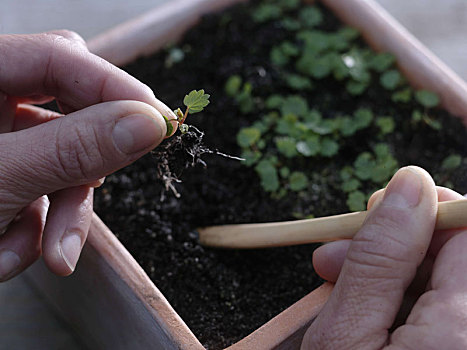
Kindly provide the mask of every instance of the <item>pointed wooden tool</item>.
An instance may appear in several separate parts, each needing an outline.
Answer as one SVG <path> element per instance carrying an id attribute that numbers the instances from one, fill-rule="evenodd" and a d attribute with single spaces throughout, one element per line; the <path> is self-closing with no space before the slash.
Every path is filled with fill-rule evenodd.
<path id="1" fill-rule="evenodd" d="M 361 227 L 365 219 L 367 211 L 358 212 L 313 219 L 255 224 L 246 224 L 228 225 L 207 227 L 198 229 L 201 244 L 214 247 L 235 248 L 259 248 L 283 246 L 332 241 L 342 239 L 351 239 Z M 437 230 L 467 227 L 467 200 L 439 202 L 436 226 Z"/>

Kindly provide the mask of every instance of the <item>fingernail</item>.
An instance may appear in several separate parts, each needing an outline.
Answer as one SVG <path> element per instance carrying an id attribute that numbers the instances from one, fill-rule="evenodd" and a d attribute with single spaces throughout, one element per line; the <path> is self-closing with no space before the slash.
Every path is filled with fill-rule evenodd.
<path id="1" fill-rule="evenodd" d="M 396 207 L 405 209 L 406 208 L 412 208 L 417 206 L 420 200 L 420 196 L 422 189 L 422 178 L 416 169 L 412 167 L 406 167 L 399 170 L 390 181 L 387 187 L 381 205 Z"/>
<path id="2" fill-rule="evenodd" d="M 121 118 L 114 127 L 112 135 L 114 143 L 120 151 L 127 154 L 131 154 L 139 152 L 150 147 L 154 147 L 161 142 L 164 136 L 161 126 L 151 117 L 141 114 L 137 114 Z"/>
<path id="3" fill-rule="evenodd" d="M 81 240 L 81 236 L 77 233 L 72 232 L 70 233 L 65 233 L 60 243 L 60 252 L 63 259 L 71 270 L 74 271 L 81 252 L 82 243 Z"/>
<path id="4" fill-rule="evenodd" d="M 8 249 L 0 250 L 0 281 L 4 281 L 9 279 L 9 278 L 14 276 L 20 267 L 21 261 L 18 255 L 14 252 Z"/>

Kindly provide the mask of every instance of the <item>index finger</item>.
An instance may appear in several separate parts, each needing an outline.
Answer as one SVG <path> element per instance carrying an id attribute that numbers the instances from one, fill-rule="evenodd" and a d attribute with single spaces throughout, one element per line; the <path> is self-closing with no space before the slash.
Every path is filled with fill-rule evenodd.
<path id="1" fill-rule="evenodd" d="M 0 90 L 9 95 L 24 97 L 34 95 L 54 96 L 59 102 L 66 106 L 69 112 L 81 109 L 102 102 L 118 100 L 134 100 L 148 103 L 170 119 L 175 117 L 172 110 L 156 98 L 152 91 L 149 87 L 115 66 L 88 51 L 82 43 L 76 40 L 72 40 L 56 33 L 43 33 L 27 35 L 0 35 Z"/>

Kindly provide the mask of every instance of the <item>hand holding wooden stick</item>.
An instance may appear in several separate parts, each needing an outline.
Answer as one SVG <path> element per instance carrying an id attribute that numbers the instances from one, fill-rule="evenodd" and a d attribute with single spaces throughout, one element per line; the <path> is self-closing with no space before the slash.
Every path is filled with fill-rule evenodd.
<path id="1" fill-rule="evenodd" d="M 235 248 L 262 248 L 332 241 L 342 239 L 351 239 L 359 230 L 365 219 L 367 212 L 364 211 L 313 219 L 269 223 L 228 225 L 207 227 L 198 229 L 201 244 L 214 247 Z M 439 203 L 435 229 L 440 230 L 467 227 L 467 200 L 456 200 Z"/>

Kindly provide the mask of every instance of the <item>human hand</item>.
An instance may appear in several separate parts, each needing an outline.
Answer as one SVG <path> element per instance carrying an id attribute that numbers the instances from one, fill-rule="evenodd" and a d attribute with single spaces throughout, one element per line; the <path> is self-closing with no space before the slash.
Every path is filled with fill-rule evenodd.
<path id="1" fill-rule="evenodd" d="M 73 272 L 89 230 L 92 214 L 93 187 L 99 185 L 99 179 L 134 161 L 158 145 L 166 135 L 166 125 L 161 113 L 170 119 L 175 117 L 172 111 L 157 99 L 148 87 L 113 65 L 88 52 L 84 40 L 75 33 L 61 31 L 31 35 L 0 35 L 0 162 L 0 232 L 5 232 L 0 237 L 0 281 L 4 281 L 24 270 L 42 254 L 50 270 L 59 275 L 67 275 Z M 65 116 L 30 105 L 55 99 Z"/>
<path id="2" fill-rule="evenodd" d="M 433 234 L 438 201 L 457 200 L 465 197 L 446 188 L 436 187 L 428 173 L 416 166 L 400 169 L 385 189 L 373 194 L 369 202 L 369 216 L 353 240 L 338 241 L 323 246 L 314 251 L 313 262 L 316 270 L 323 278 L 336 283 L 329 299 L 316 319 L 307 331 L 302 343 L 301 350 L 325 349 L 467 349 L 467 333 L 465 327 L 467 320 L 467 305 L 464 300 L 467 290 L 467 229 L 438 231 Z"/>

